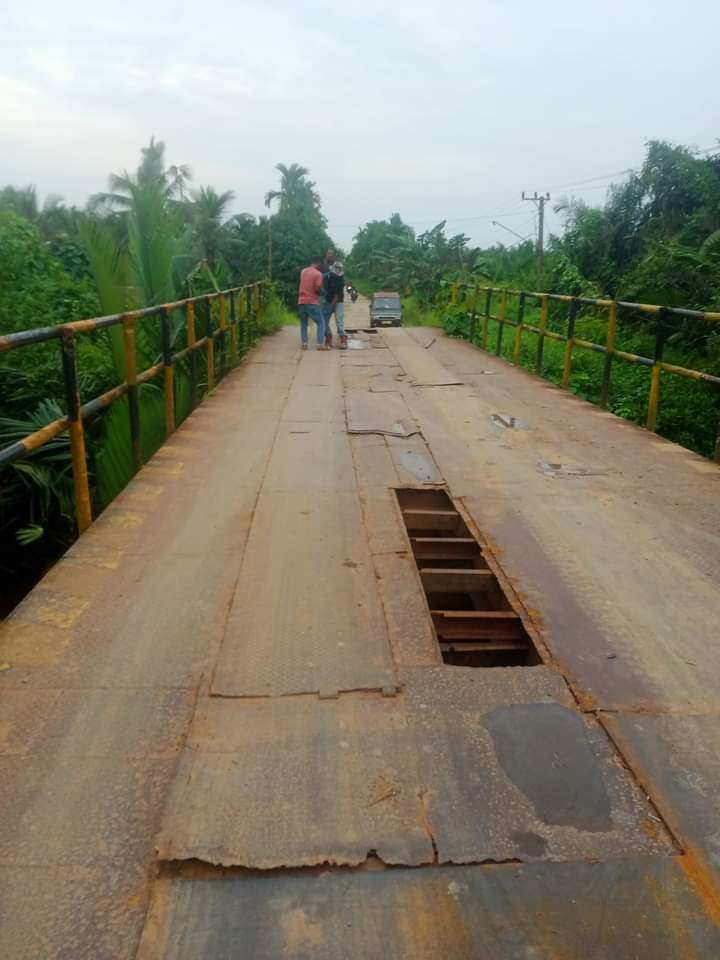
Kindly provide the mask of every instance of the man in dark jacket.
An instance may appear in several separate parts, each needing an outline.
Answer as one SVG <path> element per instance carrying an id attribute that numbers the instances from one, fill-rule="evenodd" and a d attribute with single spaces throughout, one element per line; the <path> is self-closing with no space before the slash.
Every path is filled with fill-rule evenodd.
<path id="1" fill-rule="evenodd" d="M 332 264 L 327 275 L 325 286 L 325 301 L 324 308 L 326 345 L 332 346 L 332 334 L 330 326 L 330 319 L 334 313 L 341 349 L 347 349 L 347 338 L 344 325 L 344 298 L 345 288 L 343 264 L 337 261 Z"/>

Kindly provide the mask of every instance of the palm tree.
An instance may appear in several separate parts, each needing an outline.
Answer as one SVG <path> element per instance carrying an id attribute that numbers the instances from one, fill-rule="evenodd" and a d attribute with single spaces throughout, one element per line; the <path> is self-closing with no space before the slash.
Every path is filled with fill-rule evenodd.
<path id="1" fill-rule="evenodd" d="M 159 187 L 165 198 L 169 200 L 175 199 L 184 200 L 186 183 L 193 178 L 188 165 L 175 165 L 165 166 L 165 145 L 163 141 L 156 141 L 152 136 L 149 145 L 141 149 L 141 162 L 135 174 L 129 174 L 126 170 L 119 174 L 111 173 L 109 177 L 109 192 L 96 194 L 89 199 L 88 206 L 91 212 L 103 207 L 113 207 L 128 211 L 133 205 L 133 189 L 153 184 Z"/>
<path id="2" fill-rule="evenodd" d="M 212 271 L 216 268 L 221 254 L 225 232 L 225 216 L 229 205 L 234 199 L 234 194 L 231 190 L 219 194 L 212 186 L 202 187 L 191 193 L 192 201 L 189 205 L 189 211 L 202 258 L 206 261 Z"/>
<path id="3" fill-rule="evenodd" d="M 265 198 L 265 204 L 268 209 L 274 200 L 280 200 L 280 212 L 285 213 L 290 211 L 311 210 L 319 212 L 321 201 L 314 182 L 307 179 L 310 170 L 294 162 L 289 167 L 279 162 L 276 166 L 281 175 L 280 189 L 266 192 Z"/>
<path id="4" fill-rule="evenodd" d="M 63 198 L 56 194 L 49 194 L 40 206 L 36 188 L 33 184 L 23 188 L 7 186 L 0 190 L 0 209 L 10 210 L 37 226 L 44 239 L 50 239 L 64 233 L 72 232 L 77 214 L 76 207 L 66 207 Z"/>

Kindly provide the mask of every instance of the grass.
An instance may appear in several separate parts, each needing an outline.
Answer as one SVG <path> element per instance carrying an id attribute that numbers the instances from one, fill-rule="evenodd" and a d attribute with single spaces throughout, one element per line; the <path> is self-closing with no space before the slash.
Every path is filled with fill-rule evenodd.
<path id="1" fill-rule="evenodd" d="M 267 306 L 263 319 L 263 333 L 273 332 L 286 325 L 299 325 L 299 320 L 297 311 L 291 311 L 282 299 L 276 296 L 273 296 Z"/>
<path id="2" fill-rule="evenodd" d="M 403 310 L 403 326 L 424 326 L 443 327 L 444 316 L 442 311 L 435 308 L 424 307 L 412 296 L 402 298 Z"/>

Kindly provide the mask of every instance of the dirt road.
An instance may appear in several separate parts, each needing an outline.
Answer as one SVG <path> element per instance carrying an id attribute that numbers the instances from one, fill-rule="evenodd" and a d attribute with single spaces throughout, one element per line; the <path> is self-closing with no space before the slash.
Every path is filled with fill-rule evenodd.
<path id="1" fill-rule="evenodd" d="M 0 954 L 10 960 L 48 958 L 215 960 L 219 958 L 566 958 L 713 958 L 720 955 L 720 855 L 716 798 L 720 788 L 718 467 L 436 330 L 396 329 L 354 337 L 349 351 L 300 353 L 298 328 L 288 328 L 260 345 L 194 414 L 4 624 L 0 638 Z M 492 661 L 493 667 L 452 665 L 451 629 L 458 621 L 493 623 Z M 449 579 L 485 583 L 487 609 L 437 609 Z M 348 304 L 347 326 L 366 325 L 367 303 Z M 461 549 L 479 561 L 447 561 L 442 551 Z"/>

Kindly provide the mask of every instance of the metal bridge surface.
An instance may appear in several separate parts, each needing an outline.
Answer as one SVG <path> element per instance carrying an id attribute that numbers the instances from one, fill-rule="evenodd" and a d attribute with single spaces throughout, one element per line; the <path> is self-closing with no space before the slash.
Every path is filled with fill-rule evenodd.
<path id="1" fill-rule="evenodd" d="M 720 708 L 719 467 L 437 330 L 391 329 L 363 337 L 362 349 L 300 353 L 297 329 L 287 328 L 258 345 L 190 417 L 4 623 L 0 637 L 0 955 L 8 960 L 297 958 L 683 960 L 720 957 Z M 496 591 L 487 609 L 434 610 L 453 580 Z M 466 647 L 518 665 L 463 666 L 451 661 L 461 622 L 477 641 Z M 349 326 L 364 322 L 363 302 L 347 308 Z"/>

